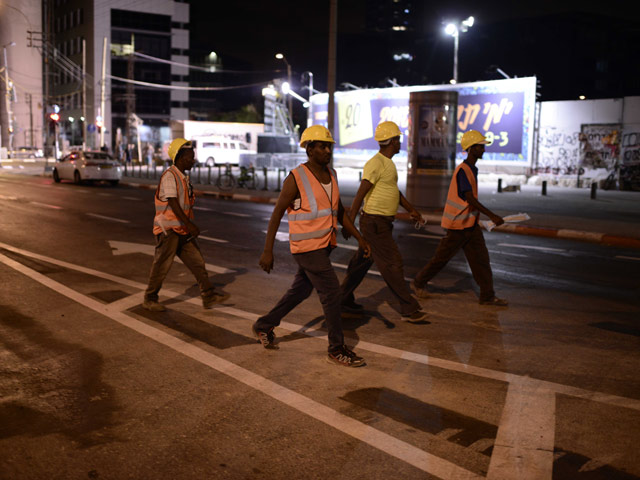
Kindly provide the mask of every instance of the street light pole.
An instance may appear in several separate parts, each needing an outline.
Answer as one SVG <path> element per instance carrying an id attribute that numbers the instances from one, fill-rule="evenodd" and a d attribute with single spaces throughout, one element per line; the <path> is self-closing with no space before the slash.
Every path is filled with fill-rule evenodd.
<path id="1" fill-rule="evenodd" d="M 290 86 L 292 86 L 292 71 L 291 66 L 284 55 L 281 53 L 276 53 L 275 58 L 282 60 L 283 60 L 286 65 L 287 69 L 287 80 Z M 292 100 L 289 96 L 288 103 L 289 115 L 290 115 L 292 123 L 293 124 Z"/>
<path id="2" fill-rule="evenodd" d="M 454 53 L 453 76 L 450 83 L 454 84 L 458 83 L 458 60 L 459 42 L 460 34 L 468 31 L 468 29 L 474 25 L 474 17 L 471 16 L 459 23 L 457 22 L 453 22 L 446 25 L 445 29 L 445 33 L 453 37 L 454 39 Z"/>
<path id="3" fill-rule="evenodd" d="M 4 64 L 5 82 L 5 96 L 7 116 L 8 144 L 8 151 L 10 155 L 14 147 L 12 146 L 13 140 L 12 112 L 11 107 L 11 98 L 9 86 L 8 64 L 7 59 L 7 47 L 16 45 L 16 43 L 12 41 L 10 43 L 3 45 Z"/>

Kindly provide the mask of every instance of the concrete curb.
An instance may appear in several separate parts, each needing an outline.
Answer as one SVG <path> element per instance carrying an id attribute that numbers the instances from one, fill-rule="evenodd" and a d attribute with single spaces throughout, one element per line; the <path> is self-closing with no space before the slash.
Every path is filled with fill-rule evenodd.
<path id="1" fill-rule="evenodd" d="M 505 224 L 493 229 L 492 232 L 507 233 L 522 235 L 564 239 L 626 248 L 640 249 L 640 238 L 611 235 L 605 233 L 565 229 L 531 226 L 524 224 Z M 219 192 L 194 189 L 196 196 L 206 196 L 225 200 L 267 204 L 275 204 L 278 197 L 253 195 L 228 192 Z M 430 225 L 440 225 L 441 212 L 421 212 Z M 120 182 L 133 187 L 151 190 L 155 190 L 157 185 L 122 181 Z M 399 220 L 411 221 L 410 215 L 405 212 L 399 212 L 396 216 Z"/>

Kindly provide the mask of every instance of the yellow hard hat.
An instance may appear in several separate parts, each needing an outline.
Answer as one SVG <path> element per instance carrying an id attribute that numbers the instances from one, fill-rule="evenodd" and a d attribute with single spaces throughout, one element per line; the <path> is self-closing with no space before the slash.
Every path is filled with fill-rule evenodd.
<path id="1" fill-rule="evenodd" d="M 172 162 L 175 162 L 175 158 L 178 152 L 182 148 L 192 148 L 191 142 L 183 138 L 175 138 L 171 143 L 168 149 L 168 155 Z"/>
<path id="2" fill-rule="evenodd" d="M 386 121 L 381 123 L 376 127 L 374 137 L 375 141 L 381 142 L 402 135 L 402 133 L 396 123 L 391 121 Z"/>
<path id="3" fill-rule="evenodd" d="M 308 143 L 314 141 L 320 141 L 324 142 L 335 143 L 329 130 L 325 127 L 321 125 L 314 125 L 309 127 L 304 130 L 301 136 L 300 147 L 305 148 Z"/>
<path id="4" fill-rule="evenodd" d="M 467 149 L 474 145 L 479 144 L 489 145 L 491 142 L 487 141 L 485 136 L 479 132 L 475 130 L 470 130 L 463 134 L 461 141 L 461 146 L 464 151 L 469 150 Z"/>

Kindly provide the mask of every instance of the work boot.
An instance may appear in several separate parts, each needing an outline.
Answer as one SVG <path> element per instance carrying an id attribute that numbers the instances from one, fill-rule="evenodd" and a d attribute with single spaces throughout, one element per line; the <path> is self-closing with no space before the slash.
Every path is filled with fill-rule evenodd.
<path id="1" fill-rule="evenodd" d="M 495 296 L 487 300 L 481 300 L 479 301 L 480 305 L 496 306 L 500 307 L 504 307 L 508 306 L 508 301 Z"/>
<path id="2" fill-rule="evenodd" d="M 142 305 L 146 310 L 154 312 L 161 312 L 166 311 L 166 307 L 162 304 L 158 302 L 158 301 L 145 299 Z"/>
<path id="3" fill-rule="evenodd" d="M 227 300 L 231 296 L 227 293 L 222 293 L 212 292 L 212 293 L 202 297 L 203 308 L 207 309 L 211 309 L 214 304 L 221 303 Z"/>

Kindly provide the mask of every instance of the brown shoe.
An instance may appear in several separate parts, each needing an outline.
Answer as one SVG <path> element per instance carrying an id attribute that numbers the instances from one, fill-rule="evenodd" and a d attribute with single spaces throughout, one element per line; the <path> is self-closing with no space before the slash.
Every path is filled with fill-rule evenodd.
<path id="1" fill-rule="evenodd" d="M 222 303 L 227 300 L 231 296 L 227 293 L 219 293 L 215 292 L 202 298 L 203 308 L 207 309 L 211 309 L 214 304 Z"/>
<path id="2" fill-rule="evenodd" d="M 155 312 L 162 312 L 166 311 L 166 307 L 162 304 L 156 301 L 152 300 L 144 300 L 142 306 L 147 310 Z"/>
<path id="3" fill-rule="evenodd" d="M 496 306 L 500 307 L 504 307 L 508 306 L 508 301 L 494 296 L 490 299 L 486 300 L 481 300 L 479 301 L 480 305 Z"/>

